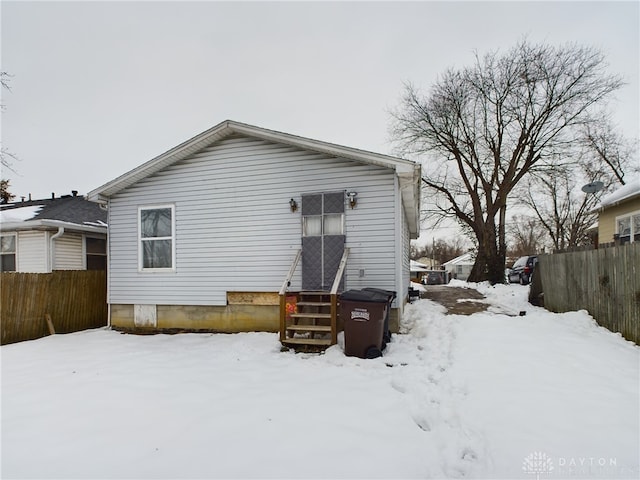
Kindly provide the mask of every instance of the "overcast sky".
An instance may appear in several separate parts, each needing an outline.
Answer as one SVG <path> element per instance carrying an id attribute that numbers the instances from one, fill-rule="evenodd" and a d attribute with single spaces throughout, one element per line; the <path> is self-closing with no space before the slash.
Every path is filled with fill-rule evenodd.
<path id="1" fill-rule="evenodd" d="M 13 164 L 17 174 L 3 169 L 1 178 L 10 178 L 14 195 L 42 198 L 78 190 L 82 195 L 199 133 L 227 119 L 390 155 L 389 110 L 397 105 L 406 81 L 427 89 L 446 68 L 470 65 L 475 51 L 507 50 L 528 35 L 529 41 L 559 44 L 574 42 L 599 48 L 610 62 L 610 73 L 622 74 L 627 84 L 618 94 L 615 117 L 627 136 L 639 136 L 639 2 L 297 2 L 101 2 L 13 2 L 1 1 L 2 70 L 11 74 L 11 92 L 2 91 L 2 145 L 22 160 Z"/>

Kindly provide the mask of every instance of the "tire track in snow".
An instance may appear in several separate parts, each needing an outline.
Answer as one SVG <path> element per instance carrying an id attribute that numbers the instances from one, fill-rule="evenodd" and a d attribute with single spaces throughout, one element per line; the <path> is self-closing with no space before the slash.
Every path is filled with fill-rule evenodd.
<path id="1" fill-rule="evenodd" d="M 425 309 L 411 304 L 406 315 L 408 321 L 403 323 L 400 330 L 407 335 L 396 335 L 390 346 L 395 347 L 385 356 L 388 361 L 393 362 L 395 353 L 404 352 L 399 363 L 405 366 L 395 368 L 391 380 L 391 387 L 406 395 L 413 421 L 425 434 L 431 436 L 439 452 L 439 459 L 430 459 L 440 462 L 440 467 L 444 475 L 451 478 L 462 478 L 475 476 L 486 469 L 491 462 L 487 452 L 487 443 L 483 436 L 468 425 L 460 415 L 460 406 L 465 401 L 467 394 L 466 388 L 456 383 L 450 374 L 450 370 L 455 361 L 456 340 L 459 321 L 456 315 L 445 316 L 437 304 L 431 302 L 426 316 Z"/>

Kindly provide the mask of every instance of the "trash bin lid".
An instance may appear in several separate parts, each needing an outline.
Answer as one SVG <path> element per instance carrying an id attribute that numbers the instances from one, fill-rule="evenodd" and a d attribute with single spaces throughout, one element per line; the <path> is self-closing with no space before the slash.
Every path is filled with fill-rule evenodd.
<path id="1" fill-rule="evenodd" d="M 396 298 L 396 293 L 397 292 L 383 289 L 368 287 L 361 290 L 366 291 L 370 291 L 377 292 L 386 296 L 387 296 L 388 301 L 391 301 Z"/>
<path id="2" fill-rule="evenodd" d="M 354 290 L 356 289 L 343 292 L 340 296 L 340 300 L 351 301 L 365 302 L 378 303 L 388 303 L 388 296 L 376 291 L 368 290 Z"/>

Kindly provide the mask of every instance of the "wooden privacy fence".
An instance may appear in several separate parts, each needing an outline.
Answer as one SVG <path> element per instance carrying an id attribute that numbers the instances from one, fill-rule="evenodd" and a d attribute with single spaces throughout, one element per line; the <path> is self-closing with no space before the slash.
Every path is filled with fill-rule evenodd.
<path id="1" fill-rule="evenodd" d="M 23 273 L 0 273 L 1 302 L 0 307 L 1 329 L 1 345 L 43 337 L 50 333 L 47 320 L 49 315 L 56 333 L 68 333 L 107 325 L 106 278 L 106 271 L 57 271 L 47 274 Z"/>
<path id="2" fill-rule="evenodd" d="M 619 332 L 627 339 L 640 345 L 640 242 L 593 250 L 539 256 L 539 266 L 544 294 L 544 307 L 552 311 L 559 312 L 586 309 L 600 325 L 614 332 Z"/>

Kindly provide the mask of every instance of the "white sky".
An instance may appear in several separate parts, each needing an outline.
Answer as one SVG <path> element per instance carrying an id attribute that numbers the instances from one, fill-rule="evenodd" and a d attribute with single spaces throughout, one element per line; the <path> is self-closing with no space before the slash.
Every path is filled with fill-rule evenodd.
<path id="1" fill-rule="evenodd" d="M 14 164 L 17 174 L 3 169 L 2 178 L 10 178 L 14 195 L 42 198 L 78 190 L 82 195 L 227 118 L 271 129 L 383 153 L 392 153 L 388 134 L 389 110 L 397 105 L 406 80 L 427 89 L 446 68 L 470 65 L 475 50 L 508 49 L 526 35 L 530 40 L 555 44 L 575 41 L 602 49 L 610 63 L 610 72 L 623 75 L 628 85 L 619 92 L 615 116 L 628 136 L 639 136 L 639 2 L 285 2 L 103 2 L 15 2 L 1 1 L 2 38 L 2 70 L 11 73 L 11 92 L 2 91 L 2 145 L 22 160 Z"/>

